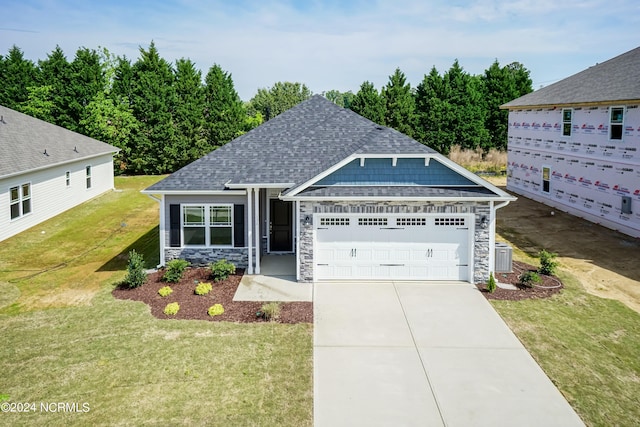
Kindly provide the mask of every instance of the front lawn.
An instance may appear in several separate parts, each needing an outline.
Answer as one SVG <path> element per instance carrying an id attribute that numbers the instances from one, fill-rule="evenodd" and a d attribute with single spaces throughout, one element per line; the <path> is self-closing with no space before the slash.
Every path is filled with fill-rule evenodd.
<path id="1" fill-rule="evenodd" d="M 0 356 L 1 364 L 0 399 L 15 403 L 35 403 L 35 411 L 0 414 L 0 425 L 272 425 L 296 426 L 311 425 L 313 400 L 312 371 L 313 338 L 311 324 L 286 325 L 277 323 L 240 324 L 225 322 L 159 320 L 150 315 L 148 306 L 139 302 L 115 300 L 110 292 L 124 275 L 127 251 L 134 248 L 145 255 L 150 267 L 157 263 L 157 203 L 138 192 L 158 177 L 118 177 L 115 186 L 123 192 L 111 192 L 0 244 Z M 63 408 L 54 413 L 42 409 Z"/>

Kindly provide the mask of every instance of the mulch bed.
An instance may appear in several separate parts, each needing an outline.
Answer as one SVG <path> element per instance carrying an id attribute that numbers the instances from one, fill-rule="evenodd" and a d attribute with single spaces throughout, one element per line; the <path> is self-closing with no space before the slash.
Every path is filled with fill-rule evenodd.
<path id="1" fill-rule="evenodd" d="M 265 322 L 264 318 L 256 316 L 264 302 L 238 301 L 232 301 L 244 271 L 238 268 L 235 273 L 225 280 L 215 283 L 209 276 L 210 271 L 206 268 L 188 268 L 179 283 L 170 283 L 162 281 L 163 270 L 149 274 L 146 281 L 142 286 L 132 289 L 120 286 L 112 291 L 113 296 L 118 299 L 140 301 L 149 305 L 153 316 L 160 319 L 171 319 L 223 321 L 247 323 L 252 322 Z M 277 322 L 284 323 L 313 323 L 313 304 L 309 302 L 288 302 L 282 304 L 281 312 Z M 213 288 L 209 294 L 203 296 L 195 294 L 196 285 L 201 282 L 210 282 Z M 180 308 L 176 315 L 168 316 L 163 311 L 166 305 L 178 301 Z M 215 304 L 222 304 L 225 310 L 223 314 L 215 316 L 209 316 L 207 310 Z M 157 291 L 164 286 L 170 286 L 173 291 L 168 297 L 161 297 Z"/>
<path id="2" fill-rule="evenodd" d="M 556 277 L 539 274 L 541 282 L 530 288 L 519 285 L 519 278 L 521 274 L 530 271 L 537 271 L 536 267 L 522 262 L 513 261 L 513 273 L 496 273 L 495 276 L 496 281 L 502 284 L 510 284 L 516 286 L 516 290 L 497 287 L 493 293 L 489 293 L 486 289 L 486 283 L 481 284 L 477 284 L 477 286 L 485 297 L 492 300 L 508 300 L 515 301 L 534 298 L 547 298 L 562 291 L 563 285 L 561 281 Z"/>

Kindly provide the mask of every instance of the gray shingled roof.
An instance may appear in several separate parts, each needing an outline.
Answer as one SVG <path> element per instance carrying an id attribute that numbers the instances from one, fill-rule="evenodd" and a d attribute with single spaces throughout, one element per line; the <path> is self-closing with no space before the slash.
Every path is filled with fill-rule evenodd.
<path id="1" fill-rule="evenodd" d="M 640 100 L 640 46 L 630 51 L 609 60 L 591 67 L 581 72 L 553 84 L 511 101 L 500 107 L 506 109 L 531 106 L 552 106 L 566 104 L 581 104 L 599 102 L 636 101 Z"/>
<path id="2" fill-rule="evenodd" d="M 181 169 L 145 190 L 150 193 L 172 191 L 212 191 L 225 189 L 226 184 L 283 184 L 287 187 L 301 184 L 353 154 L 420 154 L 436 153 L 432 149 L 395 130 L 381 126 L 347 109 L 341 108 L 318 94 L 303 102 Z"/>
<path id="3" fill-rule="evenodd" d="M 5 107 L 0 105 L 0 154 L 0 178 L 16 175 L 53 166 L 90 158 L 119 151 L 118 148 L 97 140 L 68 130 Z"/>

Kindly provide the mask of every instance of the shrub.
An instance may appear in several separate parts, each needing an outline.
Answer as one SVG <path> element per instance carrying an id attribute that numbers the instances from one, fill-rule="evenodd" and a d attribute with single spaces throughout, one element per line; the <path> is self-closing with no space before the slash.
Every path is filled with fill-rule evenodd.
<path id="1" fill-rule="evenodd" d="M 202 282 L 197 285 L 195 289 L 195 294 L 200 295 L 205 295 L 209 293 L 212 289 L 212 287 L 211 283 Z"/>
<path id="2" fill-rule="evenodd" d="M 173 259 L 167 263 L 165 272 L 162 279 L 164 281 L 175 283 L 180 281 L 186 269 L 190 264 L 188 261 L 181 259 Z"/>
<path id="3" fill-rule="evenodd" d="M 213 317 L 214 316 L 220 315 L 224 313 L 224 309 L 222 305 L 220 304 L 215 304 L 208 309 L 208 315 Z"/>
<path id="4" fill-rule="evenodd" d="M 165 297 L 171 294 L 173 291 L 169 286 L 165 286 L 161 288 L 160 288 L 158 292 L 158 293 L 161 297 Z"/>
<path id="5" fill-rule="evenodd" d="M 487 285 L 487 289 L 489 293 L 493 293 L 496 289 L 497 285 L 494 277 L 492 272 L 491 271 Z"/>
<path id="6" fill-rule="evenodd" d="M 540 277 L 536 272 L 532 271 L 527 271 L 520 276 L 520 284 L 523 286 L 531 288 L 537 283 L 541 283 L 541 279 Z"/>
<path id="7" fill-rule="evenodd" d="M 130 288 L 136 288 L 142 285 L 146 281 L 147 275 L 144 268 L 144 263 L 143 256 L 139 254 L 134 250 L 133 250 L 128 253 L 129 259 L 127 269 L 127 274 L 124 280 L 124 284 L 125 284 Z"/>
<path id="8" fill-rule="evenodd" d="M 270 302 L 262 305 L 261 308 L 260 313 L 263 318 L 268 321 L 277 321 L 279 317 L 281 310 L 281 304 L 278 302 Z"/>
<path id="9" fill-rule="evenodd" d="M 209 264 L 209 268 L 211 271 L 211 275 L 215 282 L 221 281 L 226 279 L 230 275 L 235 273 L 236 269 L 235 264 L 228 262 L 225 258 L 220 260 L 213 263 Z"/>
<path id="10" fill-rule="evenodd" d="M 164 310 L 164 313 L 167 315 L 176 315 L 179 310 L 179 304 L 177 303 L 178 302 L 168 303 Z"/>
<path id="11" fill-rule="evenodd" d="M 540 263 L 541 265 L 538 271 L 540 274 L 549 275 L 554 275 L 558 266 L 558 262 L 556 261 L 557 253 L 553 253 L 545 251 L 544 249 L 539 252 Z"/>

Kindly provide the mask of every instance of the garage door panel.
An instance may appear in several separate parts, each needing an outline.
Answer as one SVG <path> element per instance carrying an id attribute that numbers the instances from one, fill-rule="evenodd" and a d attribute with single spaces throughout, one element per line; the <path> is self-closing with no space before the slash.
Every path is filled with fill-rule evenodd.
<path id="1" fill-rule="evenodd" d="M 472 218 L 458 215 L 447 217 L 440 215 L 428 215 L 408 217 L 401 217 L 392 215 L 368 216 L 348 215 L 341 218 L 335 217 L 325 221 L 324 229 L 317 228 L 315 259 L 317 264 L 329 264 L 318 267 L 316 274 L 317 280 L 330 279 L 431 280 L 468 280 L 469 273 L 468 264 L 471 232 L 467 226 Z M 332 222 L 338 225 L 325 225 Z"/>

